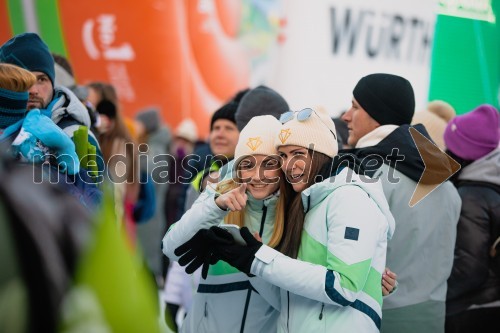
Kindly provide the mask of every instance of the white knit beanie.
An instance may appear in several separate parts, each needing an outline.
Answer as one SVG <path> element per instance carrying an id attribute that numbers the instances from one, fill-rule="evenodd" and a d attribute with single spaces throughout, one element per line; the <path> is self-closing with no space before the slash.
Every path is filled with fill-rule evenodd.
<path id="1" fill-rule="evenodd" d="M 309 118 L 302 121 L 297 120 L 297 114 L 301 111 L 295 111 L 292 119 L 282 124 L 280 129 L 275 136 L 275 148 L 287 145 L 294 145 L 306 148 L 312 148 L 314 151 L 322 153 L 330 157 L 336 156 L 338 152 L 338 145 L 336 137 L 336 131 L 334 123 L 326 111 L 320 110 L 314 110 Z M 335 133 L 335 138 L 332 133 Z"/>
<path id="2" fill-rule="evenodd" d="M 175 136 L 183 138 L 193 143 L 197 141 L 198 139 L 197 127 L 193 120 L 189 118 L 187 118 L 182 121 L 177 127 L 175 131 Z"/>
<path id="3" fill-rule="evenodd" d="M 276 150 L 274 144 L 274 138 L 279 131 L 280 127 L 280 122 L 275 117 L 268 115 L 260 116 L 253 117 L 241 131 L 239 137 L 235 152 L 235 166 L 244 156 L 255 155 L 276 155 Z"/>

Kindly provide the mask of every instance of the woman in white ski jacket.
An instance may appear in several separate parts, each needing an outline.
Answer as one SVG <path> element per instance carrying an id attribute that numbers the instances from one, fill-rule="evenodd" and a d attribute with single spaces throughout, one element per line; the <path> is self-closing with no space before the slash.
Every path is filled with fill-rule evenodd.
<path id="1" fill-rule="evenodd" d="M 379 332 L 381 322 L 382 292 L 380 282 L 385 266 L 387 242 L 394 230 L 394 220 L 391 214 L 380 183 L 376 180 L 357 175 L 347 167 L 334 176 L 321 181 L 317 176 L 321 174 L 330 175 L 330 170 L 319 172 L 330 164 L 337 151 L 334 122 L 326 114 L 306 108 L 299 112 L 286 112 L 281 118 L 282 125 L 276 136 L 276 146 L 283 161 L 283 171 L 297 193 L 288 208 L 287 223 L 280 249 L 284 254 L 249 237 L 248 232 L 243 228 L 240 233 L 248 245 L 226 244 L 218 243 L 215 252 L 224 260 L 244 272 L 253 274 L 281 288 L 280 315 L 278 325 L 278 332 Z"/>
<path id="2" fill-rule="evenodd" d="M 200 230 L 219 225 L 225 218 L 225 222 L 247 227 L 271 248 L 279 244 L 283 233 L 286 192 L 284 181 L 274 145 L 274 136 L 280 125 L 279 121 L 271 116 L 262 116 L 253 118 L 241 132 L 236 149 L 235 156 L 237 174 L 235 180 L 224 181 L 218 184 L 215 192 L 209 186 L 178 222 L 173 225 L 166 234 L 162 244 L 164 254 L 173 260 L 179 260 L 176 249 L 193 238 L 193 244 L 201 251 L 210 252 L 207 244 L 203 243 Z M 224 262 L 220 261 L 209 268 L 207 278 L 200 283 L 191 308 L 181 328 L 181 332 L 275 332 L 279 307 L 279 292 L 278 288 L 258 278 L 252 278 Z M 191 272 L 201 265 L 194 265 L 186 270 Z"/>

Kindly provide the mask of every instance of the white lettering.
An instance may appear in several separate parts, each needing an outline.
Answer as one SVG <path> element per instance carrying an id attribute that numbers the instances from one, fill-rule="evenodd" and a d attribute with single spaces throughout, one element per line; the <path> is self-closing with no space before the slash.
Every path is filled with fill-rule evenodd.
<path id="1" fill-rule="evenodd" d="M 115 87 L 120 98 L 128 102 L 133 102 L 136 98 L 134 89 L 133 88 L 128 73 L 127 68 L 125 63 L 120 63 L 112 62 L 107 65 L 108 76 L 111 84 Z"/>

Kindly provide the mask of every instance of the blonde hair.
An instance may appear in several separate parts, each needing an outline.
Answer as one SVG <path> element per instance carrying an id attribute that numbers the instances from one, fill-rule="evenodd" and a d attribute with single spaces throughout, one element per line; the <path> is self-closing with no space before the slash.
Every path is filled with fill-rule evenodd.
<path id="1" fill-rule="evenodd" d="M 267 245 L 275 249 L 280 243 L 284 232 L 285 212 L 288 189 L 286 188 L 286 184 L 282 175 L 280 178 L 280 194 L 277 201 L 275 212 L 275 218 L 273 232 Z M 244 219 L 246 208 L 242 211 L 238 211 L 230 212 L 224 219 L 224 223 L 229 224 L 233 224 L 241 227 L 245 226 Z M 240 186 L 241 181 L 233 178 L 220 182 L 215 189 L 219 194 L 224 194 Z"/>
<path id="2" fill-rule="evenodd" d="M 20 67 L 10 64 L 0 63 L 0 88 L 16 92 L 25 92 L 29 90 L 36 82 L 36 76 L 30 72 Z"/>

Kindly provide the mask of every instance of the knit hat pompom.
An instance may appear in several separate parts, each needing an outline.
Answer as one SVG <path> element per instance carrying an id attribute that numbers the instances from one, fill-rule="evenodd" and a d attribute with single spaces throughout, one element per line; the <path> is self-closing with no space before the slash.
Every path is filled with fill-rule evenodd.
<path id="1" fill-rule="evenodd" d="M 427 108 L 428 110 L 441 118 L 447 123 L 456 116 L 456 112 L 452 105 L 444 101 L 440 100 L 435 100 L 428 103 Z"/>
<path id="2" fill-rule="evenodd" d="M 337 136 L 334 122 L 324 110 L 320 109 L 316 110 L 309 109 L 305 109 L 301 111 L 288 111 L 293 113 L 289 121 L 285 121 L 281 126 L 275 138 L 275 147 L 291 145 L 299 146 L 307 149 L 311 148 L 315 151 L 322 153 L 330 157 L 336 156 L 338 152 L 338 147 Z M 298 115 L 302 112 L 309 112 L 305 110 L 311 110 L 311 115 L 306 119 L 298 120 Z"/>
<path id="3" fill-rule="evenodd" d="M 415 112 L 412 122 L 412 125 L 419 124 L 423 124 L 429 135 L 436 145 L 438 147 L 442 150 L 446 149 L 445 148 L 444 140 L 443 136 L 446 128 L 447 123 L 445 120 L 429 110 L 422 110 L 424 111 Z"/>
<path id="4" fill-rule="evenodd" d="M 243 129 L 252 118 L 256 116 L 269 115 L 273 116 L 277 118 L 285 111 L 289 110 L 289 106 L 283 97 L 274 90 L 268 87 L 262 85 L 250 90 L 244 95 L 239 104 L 235 117 L 239 132 Z"/>
<path id="5" fill-rule="evenodd" d="M 444 135 L 444 139 L 447 149 L 459 157 L 471 161 L 477 160 L 486 155 L 498 147 L 500 139 L 500 132 L 499 115 L 497 109 L 490 105 L 485 104 L 478 107 L 472 111 L 466 114 L 454 117 L 447 125 Z"/>
<path id="6" fill-rule="evenodd" d="M 0 48 L 0 62 L 13 64 L 28 70 L 32 72 L 36 71 L 45 73 L 49 78 L 54 86 L 55 78 L 55 67 L 53 57 L 49 51 L 48 47 L 40 38 L 36 33 L 24 33 L 15 36 L 5 43 Z"/>
<path id="7" fill-rule="evenodd" d="M 362 108 L 375 120 L 381 125 L 399 125 L 410 124 L 415 110 L 415 100 L 413 88 L 408 80 L 402 77 L 396 75 L 381 73 L 377 73 L 366 76 L 359 80 L 353 91 L 353 96 Z"/>

